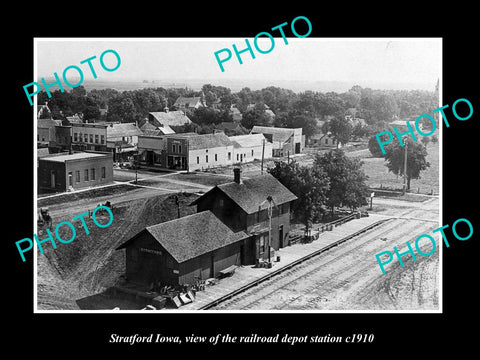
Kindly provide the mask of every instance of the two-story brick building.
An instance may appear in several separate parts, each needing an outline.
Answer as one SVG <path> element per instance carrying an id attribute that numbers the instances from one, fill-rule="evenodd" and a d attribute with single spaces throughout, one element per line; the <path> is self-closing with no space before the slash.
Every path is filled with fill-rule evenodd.
<path id="1" fill-rule="evenodd" d="M 72 149 L 78 151 L 87 151 L 85 150 L 105 152 L 107 151 L 107 124 L 87 123 L 72 123 Z"/>
<path id="2" fill-rule="evenodd" d="M 72 130 L 71 126 L 63 126 L 61 120 L 45 119 L 37 119 L 37 147 L 42 148 L 48 147 L 50 153 L 57 153 L 70 150 L 71 146 L 71 136 Z"/>

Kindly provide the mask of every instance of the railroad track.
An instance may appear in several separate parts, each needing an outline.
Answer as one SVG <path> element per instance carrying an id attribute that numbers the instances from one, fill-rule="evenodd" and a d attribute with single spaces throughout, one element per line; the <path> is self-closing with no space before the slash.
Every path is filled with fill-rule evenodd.
<path id="1" fill-rule="evenodd" d="M 339 240 L 323 248 L 305 256 L 288 265 L 277 270 L 267 275 L 228 294 L 205 305 L 200 309 L 202 310 L 215 308 L 219 309 L 224 307 L 224 305 L 220 306 L 218 305 L 228 300 L 230 305 L 233 301 L 237 302 L 249 295 L 248 294 L 238 295 L 243 293 L 253 287 L 255 287 L 256 292 L 260 289 L 259 285 L 264 282 L 274 277 L 276 282 L 285 278 L 294 273 L 295 273 L 301 270 L 295 266 L 314 258 L 318 255 L 346 241 L 374 228 L 375 227 L 391 220 L 389 219 L 385 219 L 376 222 L 362 229 Z"/>
<path id="2" fill-rule="evenodd" d="M 316 256 L 335 246 L 347 240 L 344 238 L 307 259 L 303 258 L 296 265 L 302 262 L 301 266 L 291 267 L 274 276 L 274 282 L 263 280 L 260 284 L 259 282 L 242 291 L 235 294 L 230 294 L 229 298 L 220 299 L 209 306 L 204 308 L 224 309 L 228 309 L 232 307 L 237 307 L 242 310 L 257 308 L 264 300 L 278 295 L 279 290 L 288 287 L 293 286 L 297 283 L 304 283 L 309 278 L 320 272 L 334 262 L 339 261 L 336 257 L 325 262 L 318 263 Z M 353 279 L 358 278 L 358 273 L 362 273 L 372 267 L 371 259 L 362 263 L 366 264 L 360 267 L 361 264 L 355 263 L 355 273 L 345 276 L 348 272 L 352 270 L 351 262 L 346 262 L 345 266 L 340 266 L 337 271 L 330 273 L 325 279 L 317 278 L 314 284 L 302 290 L 302 294 L 286 301 L 281 305 L 274 308 L 279 310 L 287 308 L 294 302 L 306 294 L 316 292 L 319 288 L 326 289 L 339 289 L 350 283 Z M 407 220 L 399 221 L 394 227 L 386 229 L 376 229 L 364 239 L 358 242 L 350 243 L 351 248 L 345 250 L 341 256 L 351 256 L 370 245 L 372 238 L 379 238 L 399 228 L 415 228 L 417 225 Z M 371 225 L 364 229 L 347 237 L 348 240 L 372 229 L 380 224 L 390 220 L 385 220 Z M 310 300 L 310 304 L 299 307 L 302 309 L 316 308 L 316 304 Z M 254 297 L 253 301 L 248 300 L 249 297 Z M 254 285 L 256 289 L 251 289 Z M 261 293 L 267 291 L 264 295 Z"/>

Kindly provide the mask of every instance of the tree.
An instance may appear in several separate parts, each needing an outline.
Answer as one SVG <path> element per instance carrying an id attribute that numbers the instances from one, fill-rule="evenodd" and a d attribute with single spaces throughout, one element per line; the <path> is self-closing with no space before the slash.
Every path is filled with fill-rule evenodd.
<path id="1" fill-rule="evenodd" d="M 330 120 L 328 126 L 329 130 L 332 134 L 333 138 L 337 141 L 337 148 L 339 143 L 344 145 L 350 141 L 353 131 L 353 127 L 347 119 L 342 115 L 338 114 L 334 118 Z"/>
<path id="2" fill-rule="evenodd" d="M 295 101 L 292 105 L 292 109 L 304 114 L 309 114 L 313 115 L 315 113 L 316 97 L 314 92 L 309 90 L 306 91 L 302 93 L 299 93 Z"/>
<path id="3" fill-rule="evenodd" d="M 136 90 L 127 92 L 129 98 L 131 98 L 135 106 L 135 110 L 140 118 L 139 120 L 145 118 L 148 114 L 150 112 L 162 111 L 167 104 L 167 98 L 163 95 L 156 91 L 152 89 L 140 89 Z"/>
<path id="4" fill-rule="evenodd" d="M 302 128 L 302 133 L 306 136 L 306 141 L 311 136 L 315 135 L 318 131 L 317 122 L 311 117 L 304 115 L 296 115 L 294 116 L 288 116 L 286 120 L 286 127 L 291 128 Z"/>
<path id="5" fill-rule="evenodd" d="M 365 184 L 368 178 L 361 168 L 363 163 L 357 159 L 346 159 L 350 160 L 347 163 L 348 170 L 347 174 L 345 192 L 344 197 L 342 201 L 342 205 L 348 207 L 353 210 L 359 207 L 367 204 L 366 197 L 368 193 L 368 186 Z"/>
<path id="6" fill-rule="evenodd" d="M 273 122 L 273 127 L 294 128 L 302 128 L 302 132 L 306 137 L 306 142 L 309 137 L 315 134 L 320 130 L 315 119 L 309 116 L 302 114 L 298 111 L 293 110 L 288 113 L 281 113 L 277 114 Z"/>
<path id="7" fill-rule="evenodd" d="M 361 168 L 362 164 L 360 160 L 352 158 L 348 158 L 341 149 L 336 149 L 322 155 L 318 154 L 315 156 L 313 167 L 317 169 L 323 169 L 327 175 L 330 185 L 327 195 L 327 205 L 331 210 L 332 216 L 335 208 L 341 205 L 354 209 L 366 204 L 366 197 L 368 193 L 368 188 L 366 184 L 367 177 Z"/>
<path id="8" fill-rule="evenodd" d="M 190 117 L 191 121 L 199 125 L 209 125 L 220 122 L 218 120 L 216 111 L 214 109 L 205 107 L 200 107 L 196 109 L 193 112 L 192 116 Z"/>
<path id="9" fill-rule="evenodd" d="M 236 94 L 229 94 L 222 96 L 220 100 L 221 107 L 226 110 L 230 110 L 231 106 L 234 104 L 238 101 L 238 96 L 237 98 Z"/>
<path id="10" fill-rule="evenodd" d="M 411 179 L 420 179 L 420 172 L 430 167 L 430 163 L 426 161 L 427 152 L 426 147 L 419 143 L 409 140 L 407 146 L 407 190 L 410 190 L 410 183 Z M 397 175 L 404 176 L 404 165 L 405 147 L 402 147 L 398 141 L 394 141 L 386 146 L 385 151 L 386 152 L 385 157 L 386 165 L 389 171 Z"/>
<path id="11" fill-rule="evenodd" d="M 129 97 L 128 97 L 123 93 L 111 98 L 108 104 L 109 108 L 107 117 L 108 121 L 117 122 L 115 121 L 124 122 L 134 122 L 137 114 L 133 100 Z"/>
<path id="12" fill-rule="evenodd" d="M 98 119 L 100 117 L 100 113 L 99 106 L 98 106 L 93 98 L 87 96 L 85 99 L 85 104 L 82 112 L 84 116 L 83 118 L 84 120 L 85 121 Z"/>
<path id="13" fill-rule="evenodd" d="M 329 188 L 329 181 L 327 176 L 323 170 L 319 168 L 313 168 L 305 166 L 300 166 L 294 161 L 289 163 L 276 161 L 274 167 L 266 170 L 299 198 L 293 204 L 292 211 L 295 217 L 305 225 L 307 235 L 312 222 L 317 221 L 324 212 L 323 204 L 325 204 L 327 192 Z"/>
<path id="14" fill-rule="evenodd" d="M 324 94 L 317 94 L 316 99 L 315 110 L 316 108 L 316 114 L 322 116 L 333 116 L 340 113 L 343 115 L 346 109 L 344 100 L 337 93 L 333 92 L 328 92 Z"/>
<path id="15" fill-rule="evenodd" d="M 241 125 L 248 129 L 252 129 L 254 125 L 269 126 L 272 124 L 272 119 L 266 114 L 264 104 L 263 102 L 260 102 L 255 105 L 253 109 L 249 110 L 244 113 L 241 121 Z"/>
<path id="16" fill-rule="evenodd" d="M 375 121 L 390 121 L 393 115 L 398 114 L 399 110 L 398 106 L 393 96 L 387 93 L 381 93 L 374 97 L 374 115 Z"/>
<path id="17" fill-rule="evenodd" d="M 421 140 L 422 143 L 426 148 L 428 144 L 431 140 L 432 139 L 428 136 L 424 137 L 422 137 Z"/>
<path id="18" fill-rule="evenodd" d="M 116 90 L 109 88 L 105 89 L 100 89 L 102 90 L 92 89 L 88 94 L 88 96 L 93 99 L 96 104 L 101 108 L 105 108 L 107 105 L 110 99 L 119 94 L 120 93 Z"/>
<path id="19" fill-rule="evenodd" d="M 300 170 L 300 166 L 297 162 L 293 161 L 289 163 L 282 161 L 274 161 L 274 168 L 268 168 L 267 171 L 269 173 L 277 179 L 281 183 L 287 188 L 291 191 L 295 193 L 297 189 L 299 180 L 298 175 Z"/>
<path id="20" fill-rule="evenodd" d="M 369 138 L 368 145 L 369 150 L 373 157 L 379 158 L 384 156 L 377 140 L 376 136 L 375 135 Z M 385 141 L 387 139 L 383 138 L 387 135 L 385 134 L 380 137 L 382 141 Z"/>
<path id="21" fill-rule="evenodd" d="M 213 91 L 209 91 L 203 94 L 205 94 L 205 100 L 206 106 L 210 107 L 217 100 L 217 96 Z"/>
<path id="22" fill-rule="evenodd" d="M 345 103 L 345 107 L 348 108 L 356 108 L 359 104 L 361 97 L 361 89 L 362 89 L 359 85 L 355 85 L 347 92 L 340 94 L 341 97 Z"/>
<path id="23" fill-rule="evenodd" d="M 367 127 L 362 125 L 361 123 L 358 123 L 353 127 L 352 132 L 352 137 L 355 139 L 359 139 L 367 135 L 368 133 Z"/>
<path id="24" fill-rule="evenodd" d="M 191 121 L 199 125 L 208 125 L 217 124 L 221 122 L 228 122 L 233 120 L 228 110 L 219 111 L 212 108 L 204 107 L 199 107 L 193 111 L 190 117 Z"/>
<path id="25" fill-rule="evenodd" d="M 242 114 L 246 111 L 248 105 L 253 102 L 253 95 L 251 89 L 247 87 L 240 89 L 240 91 L 236 94 L 238 100 L 236 105 L 239 110 Z"/>

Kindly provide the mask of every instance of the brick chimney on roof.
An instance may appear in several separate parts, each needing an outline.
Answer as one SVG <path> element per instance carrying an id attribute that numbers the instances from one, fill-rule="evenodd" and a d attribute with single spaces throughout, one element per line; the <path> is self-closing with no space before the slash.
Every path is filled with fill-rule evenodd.
<path id="1" fill-rule="evenodd" d="M 234 175 L 234 182 L 238 183 L 236 184 L 241 184 L 243 183 L 241 177 L 241 169 L 239 168 L 235 168 L 233 169 Z"/>

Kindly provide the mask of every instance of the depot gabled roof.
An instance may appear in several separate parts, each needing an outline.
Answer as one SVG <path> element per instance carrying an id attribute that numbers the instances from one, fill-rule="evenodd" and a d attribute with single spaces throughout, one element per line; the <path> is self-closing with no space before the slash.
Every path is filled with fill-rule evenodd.
<path id="1" fill-rule="evenodd" d="M 162 223 L 146 227 L 146 228 L 126 242 L 119 246 L 117 250 L 130 246 L 141 235 L 147 234 L 155 240 L 179 263 L 195 258 L 199 256 L 234 243 L 250 236 L 242 231 L 235 233 L 221 221 L 210 211 L 204 211 Z"/>
<path id="2" fill-rule="evenodd" d="M 245 179 L 239 183 L 234 181 L 216 186 L 195 200 L 189 205 L 196 205 L 205 198 L 210 196 L 214 196 L 217 191 L 221 191 L 232 200 L 243 210 L 248 214 L 252 214 L 257 212 L 261 209 L 265 209 L 269 204 L 264 203 L 268 196 L 271 196 L 275 204 L 278 205 L 298 199 L 295 195 L 270 174 L 265 174 Z"/>

